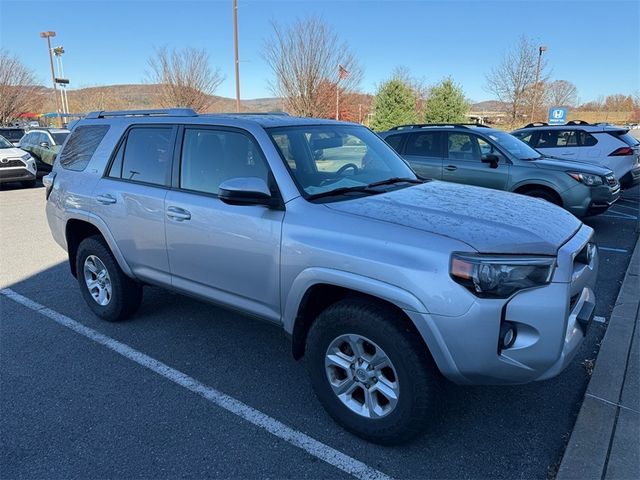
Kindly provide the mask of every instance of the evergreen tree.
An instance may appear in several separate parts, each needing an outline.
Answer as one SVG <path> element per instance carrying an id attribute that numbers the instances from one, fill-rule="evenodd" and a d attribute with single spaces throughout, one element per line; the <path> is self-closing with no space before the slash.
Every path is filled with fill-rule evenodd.
<path id="1" fill-rule="evenodd" d="M 466 115 L 469 110 L 469 103 L 466 99 L 462 90 L 449 76 L 443 80 L 431 90 L 430 95 L 425 104 L 425 117 L 424 119 L 426 123 L 464 123 L 467 119 Z"/>
<path id="2" fill-rule="evenodd" d="M 378 131 L 388 130 L 389 128 L 400 125 L 416 123 L 417 119 L 415 107 L 416 100 L 413 91 L 409 85 L 399 79 L 391 79 L 382 84 L 379 88 L 376 94 L 373 102 L 374 108 L 374 114 L 371 120 L 371 128 Z"/>

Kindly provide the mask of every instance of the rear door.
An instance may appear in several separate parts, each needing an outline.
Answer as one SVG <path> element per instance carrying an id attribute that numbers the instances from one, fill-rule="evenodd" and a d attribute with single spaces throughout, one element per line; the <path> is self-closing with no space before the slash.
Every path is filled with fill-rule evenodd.
<path id="1" fill-rule="evenodd" d="M 170 275 L 165 238 L 165 208 L 164 201 L 171 184 L 172 161 L 177 127 L 164 125 L 156 126 L 133 126 L 126 133 L 110 163 L 106 174 L 98 183 L 94 191 L 94 213 L 105 222 L 132 271 L 140 278 L 170 285 Z"/>
<path id="2" fill-rule="evenodd" d="M 241 177 L 255 177 L 264 179 L 274 192 L 278 192 L 261 149 L 251 135 L 242 130 L 217 127 L 186 126 L 180 136 L 180 164 L 174 175 L 173 189 L 167 194 L 165 214 L 167 247 L 173 287 L 196 294 L 223 304 L 254 313 L 276 322 L 280 319 L 279 273 L 281 230 L 285 211 L 254 205 L 229 205 L 218 199 L 219 185 L 229 179 Z"/>
<path id="3" fill-rule="evenodd" d="M 442 141 L 445 134 L 438 131 L 425 131 L 408 134 L 404 147 L 404 157 L 419 176 L 423 178 L 442 179 L 442 172 L 444 156 Z"/>
<path id="4" fill-rule="evenodd" d="M 492 144 L 472 133 L 462 132 L 448 132 L 447 137 L 447 157 L 444 162 L 442 179 L 446 181 L 474 185 L 501 190 L 506 189 L 509 179 L 510 162 Z M 483 161 L 488 159 L 487 155 L 495 155 L 498 159 L 497 166 Z"/>

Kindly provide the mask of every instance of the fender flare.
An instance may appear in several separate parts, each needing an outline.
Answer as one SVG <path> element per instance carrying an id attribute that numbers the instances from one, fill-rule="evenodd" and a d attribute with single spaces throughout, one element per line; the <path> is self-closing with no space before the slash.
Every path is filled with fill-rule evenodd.
<path id="1" fill-rule="evenodd" d="M 296 277 L 291 286 L 284 305 L 283 318 L 283 327 L 290 336 L 293 332 L 300 305 L 307 291 L 315 285 L 324 284 L 345 288 L 376 297 L 389 302 L 401 309 L 421 313 L 429 313 L 423 303 L 411 293 L 399 287 L 375 279 L 344 271 L 334 269 L 317 267 L 311 267 L 304 270 Z"/>
<path id="2" fill-rule="evenodd" d="M 65 222 L 65 241 L 66 239 L 66 231 L 67 225 L 70 220 L 79 220 L 90 224 L 97 228 L 105 240 L 109 248 L 113 254 L 118 264 L 125 274 L 132 278 L 136 278 L 125 259 L 114 238 L 104 221 L 99 217 L 94 214 L 85 212 L 74 212 L 67 215 Z"/>

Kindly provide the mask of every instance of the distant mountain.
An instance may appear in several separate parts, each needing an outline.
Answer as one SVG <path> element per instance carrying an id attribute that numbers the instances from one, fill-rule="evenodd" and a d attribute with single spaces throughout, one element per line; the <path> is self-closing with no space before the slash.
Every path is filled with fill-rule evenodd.
<path id="1" fill-rule="evenodd" d="M 94 110 L 141 109 L 161 108 L 159 97 L 159 85 L 153 84 L 127 84 L 123 85 L 115 85 L 88 87 L 67 91 L 69 110 L 73 113 L 83 113 Z M 282 110 L 282 100 L 278 98 L 258 98 L 258 99 L 241 100 L 241 110 L 262 112 Z M 219 96 L 210 96 L 211 103 L 207 111 L 214 112 L 234 112 L 236 107 L 235 99 Z M 50 112 L 55 111 L 55 102 L 51 88 L 42 87 L 41 101 L 37 109 L 43 112 Z"/>
<path id="2" fill-rule="evenodd" d="M 506 103 L 495 100 L 488 100 L 472 104 L 470 108 L 472 112 L 479 112 L 483 111 L 492 112 L 503 112 L 508 110 L 508 107 Z"/>

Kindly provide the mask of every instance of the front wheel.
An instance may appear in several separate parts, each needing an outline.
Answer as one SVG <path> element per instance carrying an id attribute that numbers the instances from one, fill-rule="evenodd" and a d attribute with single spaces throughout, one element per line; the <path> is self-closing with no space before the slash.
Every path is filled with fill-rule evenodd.
<path id="1" fill-rule="evenodd" d="M 555 205 L 562 206 L 558 198 L 550 192 L 542 189 L 534 189 L 526 192 L 525 191 L 525 195 L 530 196 L 535 198 L 539 198 Z"/>
<path id="2" fill-rule="evenodd" d="M 99 236 L 93 236 L 83 240 L 78 247 L 76 259 L 76 275 L 81 291 L 86 303 L 95 314 L 105 320 L 113 322 L 125 319 L 132 315 L 140 306 L 142 299 L 142 286 L 124 274 L 104 240 Z"/>
<path id="3" fill-rule="evenodd" d="M 424 344 L 400 317 L 401 313 L 384 305 L 357 299 L 346 299 L 331 306 L 319 315 L 309 331 L 306 347 L 306 362 L 315 393 L 329 414 L 346 429 L 367 440 L 382 444 L 399 444 L 410 440 L 422 432 L 434 410 L 442 379 Z"/>

